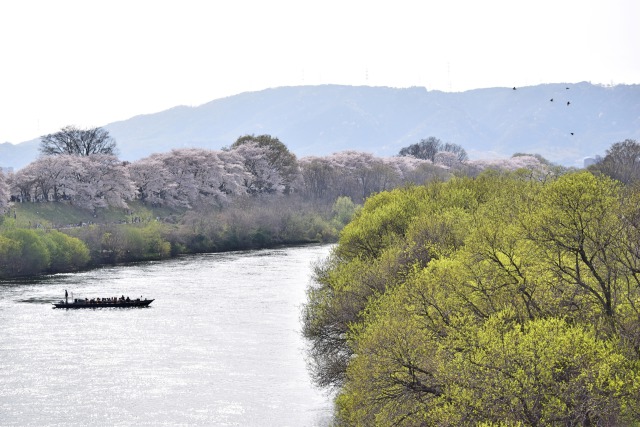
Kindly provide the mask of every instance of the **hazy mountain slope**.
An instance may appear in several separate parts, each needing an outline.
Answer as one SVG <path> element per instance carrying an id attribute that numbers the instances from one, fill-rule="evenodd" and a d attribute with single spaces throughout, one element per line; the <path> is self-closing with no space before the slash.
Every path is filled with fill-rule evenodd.
<path id="1" fill-rule="evenodd" d="M 27 165 L 27 164 L 36 159 L 39 153 L 38 152 L 39 140 L 33 140 L 17 144 L 12 144 L 7 142 L 3 143 L 0 143 L 0 167 L 11 167 L 16 170 Z"/>
<path id="2" fill-rule="evenodd" d="M 557 163 L 580 166 L 582 158 L 603 153 L 613 143 L 629 138 L 640 140 L 640 85 L 624 85 L 609 87 L 581 84 L 549 84 L 519 88 L 499 88 L 481 89 L 458 93 L 447 93 L 420 88 L 398 89 L 382 87 L 362 87 L 330 85 L 274 88 L 215 100 L 197 107 L 176 107 L 159 113 L 139 116 L 104 126 L 117 140 L 121 159 L 135 160 L 153 153 L 181 147 L 204 147 L 215 149 L 231 145 L 237 137 L 247 134 L 270 134 L 279 138 L 296 156 L 323 155 L 347 149 L 372 152 L 377 155 L 394 155 L 403 147 L 430 136 L 464 146 L 472 158 L 507 157 L 516 152 L 538 153 Z M 6 164 L 1 150 L 0 165 Z"/>
<path id="3" fill-rule="evenodd" d="M 181 146 L 201 146 L 216 148 L 231 144 L 239 135 L 268 133 L 278 137 L 298 156 L 328 154 L 345 149 L 364 150 L 380 155 L 393 155 L 402 147 L 429 136 L 463 145 L 473 157 L 508 156 L 518 151 L 535 152 L 560 163 L 571 164 L 589 155 L 600 154 L 614 142 L 627 138 L 640 139 L 640 86 L 603 87 L 582 83 L 573 85 L 553 84 L 521 88 L 491 88 L 458 93 L 429 92 L 422 88 L 403 89 L 337 86 L 286 87 L 244 94 L 217 100 L 194 108 L 180 107 L 150 116 L 141 116 L 107 127 L 120 142 L 123 158 L 139 158 L 154 147 L 162 151 Z M 131 148 L 123 146 L 124 141 L 132 141 Z"/>

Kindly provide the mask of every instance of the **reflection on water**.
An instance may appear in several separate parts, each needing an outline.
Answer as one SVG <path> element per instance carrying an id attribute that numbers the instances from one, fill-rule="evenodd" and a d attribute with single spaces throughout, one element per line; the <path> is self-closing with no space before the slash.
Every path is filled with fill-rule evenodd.
<path id="1" fill-rule="evenodd" d="M 79 273 L 48 276 L 35 281 L 14 281 L 0 285 L 0 425 L 38 426 L 47 425 L 154 425 L 261 426 L 324 426 L 330 423 L 332 408 L 330 397 L 311 385 L 304 359 L 304 342 L 300 335 L 300 308 L 304 301 L 313 262 L 326 256 L 331 247 L 324 245 L 280 249 L 191 256 L 168 261 L 105 268 Z M 63 299 L 66 288 L 70 298 L 127 296 L 156 298 L 150 307 L 130 309 L 106 308 L 74 310 L 51 309 L 51 303 Z"/>

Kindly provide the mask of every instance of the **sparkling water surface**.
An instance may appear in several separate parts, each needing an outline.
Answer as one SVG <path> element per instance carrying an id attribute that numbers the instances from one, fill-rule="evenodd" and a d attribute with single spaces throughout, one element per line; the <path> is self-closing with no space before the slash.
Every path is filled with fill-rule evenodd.
<path id="1" fill-rule="evenodd" d="M 332 412 L 331 396 L 312 385 L 305 361 L 305 342 L 301 335 L 301 307 L 305 300 L 313 264 L 327 256 L 331 246 L 319 245 L 266 250 L 187 256 L 171 260 L 105 268 L 79 273 L 48 276 L 35 281 L 0 281 L 0 426 L 148 425 L 155 426 L 328 426 Z M 72 297 L 106 297 L 123 295 L 156 299 L 149 308 L 52 309 L 51 303 L 63 299 L 66 288 Z"/>

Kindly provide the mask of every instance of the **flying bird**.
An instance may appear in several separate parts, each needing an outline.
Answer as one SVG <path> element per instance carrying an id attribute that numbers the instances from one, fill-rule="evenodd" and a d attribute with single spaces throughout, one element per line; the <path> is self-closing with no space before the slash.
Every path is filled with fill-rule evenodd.
<path id="1" fill-rule="evenodd" d="M 571 135 L 574 135 L 574 132 L 570 132 Z"/>
<path id="2" fill-rule="evenodd" d="M 553 102 L 553 98 L 552 99 L 551 97 L 550 102 Z"/>
<path id="3" fill-rule="evenodd" d="M 566 105 L 569 106 L 570 104 L 570 100 L 569 102 L 568 100 Z"/>

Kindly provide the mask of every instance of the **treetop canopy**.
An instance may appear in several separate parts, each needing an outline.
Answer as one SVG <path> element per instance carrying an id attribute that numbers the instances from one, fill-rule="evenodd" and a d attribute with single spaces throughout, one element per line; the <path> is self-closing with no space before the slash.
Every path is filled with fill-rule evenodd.
<path id="1" fill-rule="evenodd" d="M 88 156 L 94 154 L 100 154 L 117 155 L 116 142 L 105 129 L 98 127 L 83 129 L 73 126 L 65 126 L 60 131 L 42 136 L 39 149 L 42 154 L 47 156 L 54 155 L 66 154 L 82 156 Z"/>

